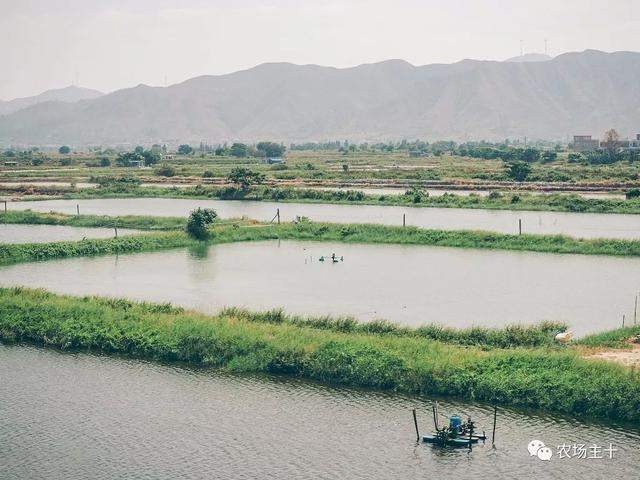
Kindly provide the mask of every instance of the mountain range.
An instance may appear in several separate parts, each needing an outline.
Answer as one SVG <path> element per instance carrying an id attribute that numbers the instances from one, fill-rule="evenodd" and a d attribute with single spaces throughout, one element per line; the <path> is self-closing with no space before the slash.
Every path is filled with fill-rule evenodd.
<path id="1" fill-rule="evenodd" d="M 640 131 L 640 53 L 587 50 L 546 59 L 536 56 L 536 61 L 488 61 L 464 60 L 456 63 L 415 66 L 399 59 L 341 69 L 314 65 L 269 63 L 226 75 L 196 77 L 168 87 L 137 86 L 74 101 L 46 101 L 0 116 L 0 143 L 28 145 L 96 145 L 244 141 L 271 140 L 289 142 L 333 140 L 370 141 L 406 139 L 501 140 L 506 138 L 561 139 L 574 134 L 591 134 L 599 136 L 608 128 L 616 128 L 624 137 Z"/>
<path id="2" fill-rule="evenodd" d="M 59 102 L 76 102 L 82 100 L 98 98 L 104 94 L 100 91 L 84 88 L 72 85 L 64 88 L 48 90 L 38 95 L 29 97 L 19 98 L 8 101 L 0 101 L 0 115 L 7 115 L 28 107 L 41 103 L 50 101 Z"/>

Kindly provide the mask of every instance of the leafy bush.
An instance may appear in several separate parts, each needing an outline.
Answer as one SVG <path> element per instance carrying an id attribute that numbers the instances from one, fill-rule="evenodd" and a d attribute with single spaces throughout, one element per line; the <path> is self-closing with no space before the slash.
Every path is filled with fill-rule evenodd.
<path id="1" fill-rule="evenodd" d="M 192 211 L 187 221 L 186 230 L 191 237 L 200 240 L 206 240 L 209 236 L 208 226 L 213 223 L 217 216 L 216 210 L 197 208 L 196 210 Z"/>
<path id="2" fill-rule="evenodd" d="M 634 188 L 629 190 L 626 192 L 626 198 L 629 199 L 634 199 L 640 197 L 640 189 L 638 188 Z"/>
<path id="3" fill-rule="evenodd" d="M 170 177 L 174 176 L 176 172 L 174 168 L 168 164 L 164 164 L 155 170 L 155 175 L 159 176 Z"/>
<path id="4" fill-rule="evenodd" d="M 207 170 L 203 172 L 202 177 L 203 178 L 212 178 L 214 177 L 214 173 L 212 171 L 208 170 Z"/>

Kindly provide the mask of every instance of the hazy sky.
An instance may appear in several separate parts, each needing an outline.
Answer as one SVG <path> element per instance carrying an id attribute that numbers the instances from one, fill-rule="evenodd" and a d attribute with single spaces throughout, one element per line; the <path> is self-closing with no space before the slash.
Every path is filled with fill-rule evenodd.
<path id="1" fill-rule="evenodd" d="M 501 60 L 519 54 L 521 39 L 526 52 L 544 52 L 544 39 L 548 38 L 550 54 L 594 48 L 607 51 L 626 50 L 640 51 L 640 0 L 492 0 L 482 1 L 460 0 L 346 0 L 342 1 L 244 0 L 0 0 L 0 100 L 32 95 L 47 89 L 63 87 L 75 82 L 76 74 L 80 85 L 107 91 L 140 84 L 161 85 L 175 83 L 197 75 L 227 73 L 265 62 L 282 61 L 328 65 L 342 67 L 399 57 L 417 65 L 438 62 L 453 62 L 466 58 Z"/>

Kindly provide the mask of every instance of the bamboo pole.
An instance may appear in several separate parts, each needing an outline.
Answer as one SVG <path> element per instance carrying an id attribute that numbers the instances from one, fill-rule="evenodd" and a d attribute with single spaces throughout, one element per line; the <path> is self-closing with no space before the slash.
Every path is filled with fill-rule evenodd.
<path id="1" fill-rule="evenodd" d="M 493 424 L 492 441 L 492 445 L 495 445 L 495 435 L 496 429 L 497 411 L 497 405 L 495 405 L 494 408 L 494 419 Z"/>
<path id="2" fill-rule="evenodd" d="M 415 440 L 419 442 L 420 438 L 420 436 L 418 426 L 416 411 L 415 407 L 412 411 L 413 415 L 414 424 L 416 432 L 416 437 L 418 438 Z"/>

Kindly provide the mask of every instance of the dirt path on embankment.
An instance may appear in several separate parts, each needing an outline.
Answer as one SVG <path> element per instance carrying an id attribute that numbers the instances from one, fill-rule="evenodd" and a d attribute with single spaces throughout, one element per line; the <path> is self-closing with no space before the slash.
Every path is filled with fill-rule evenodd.
<path id="1" fill-rule="evenodd" d="M 628 367 L 640 367 L 640 344 L 633 343 L 631 345 L 631 349 L 624 349 L 626 350 L 617 349 L 605 350 L 594 354 L 588 355 L 584 358 L 600 359 L 619 363 Z"/>

